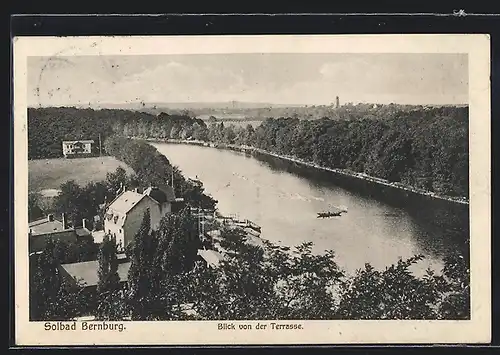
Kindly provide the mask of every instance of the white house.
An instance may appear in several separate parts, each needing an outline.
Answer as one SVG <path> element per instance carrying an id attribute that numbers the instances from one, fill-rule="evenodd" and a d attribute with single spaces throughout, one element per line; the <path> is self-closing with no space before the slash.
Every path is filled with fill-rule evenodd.
<path id="1" fill-rule="evenodd" d="M 63 141 L 62 143 L 63 153 L 64 157 L 68 157 L 80 155 L 90 155 L 92 152 L 92 144 L 94 144 L 94 140 L 82 140 L 78 141 Z"/>
<path id="2" fill-rule="evenodd" d="M 161 188 L 155 187 L 150 187 L 140 194 L 137 189 L 134 191 L 124 191 L 113 200 L 107 209 L 104 220 L 104 232 L 111 235 L 115 236 L 119 249 L 124 248 L 132 241 L 139 229 L 145 213 L 148 208 L 150 212 L 150 217 L 151 229 L 156 230 L 159 226 L 160 222 L 163 217 L 172 210 L 172 204 L 175 200 L 174 193 L 171 187 L 166 186 Z"/>

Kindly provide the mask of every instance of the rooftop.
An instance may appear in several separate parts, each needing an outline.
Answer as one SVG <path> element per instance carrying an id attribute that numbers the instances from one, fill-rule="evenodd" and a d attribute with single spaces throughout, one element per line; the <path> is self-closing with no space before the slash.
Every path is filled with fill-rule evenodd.
<path id="1" fill-rule="evenodd" d="M 29 230 L 30 228 L 32 234 L 34 235 L 38 235 L 64 231 L 63 224 L 62 222 L 55 219 L 51 220 L 50 222 L 47 218 L 43 218 L 29 223 Z"/>
<path id="2" fill-rule="evenodd" d="M 39 191 L 40 195 L 44 197 L 56 197 L 60 195 L 61 190 L 57 189 L 45 189 Z"/>
<path id="3" fill-rule="evenodd" d="M 119 212 L 125 214 L 126 214 L 146 196 L 145 194 L 140 194 L 136 192 L 132 191 L 125 191 L 114 200 L 109 207 L 109 208 L 115 212 Z"/>
<path id="4" fill-rule="evenodd" d="M 75 233 L 76 233 L 78 237 L 90 236 L 93 233 L 90 230 L 84 227 L 80 227 L 75 229 Z"/>
<path id="5" fill-rule="evenodd" d="M 166 202 L 172 202 L 176 200 L 174 191 L 173 191 L 172 187 L 168 186 L 161 186 L 159 187 L 154 186 L 147 188 L 144 192 L 144 194 L 149 196 L 161 204 L 165 203 Z"/>
<path id="6" fill-rule="evenodd" d="M 98 283 L 98 275 L 99 263 L 96 259 L 92 261 L 83 262 L 68 264 L 62 264 L 61 267 L 73 278 L 77 281 L 81 281 L 87 286 L 96 286 Z M 131 262 L 124 262 L 118 264 L 118 274 L 120 278 L 120 281 L 125 282 L 128 278 L 128 271 L 130 267 Z"/>
<path id="7" fill-rule="evenodd" d="M 261 238 L 250 235 L 247 235 L 246 238 L 246 242 L 251 245 L 258 247 L 263 247 L 264 245 L 264 244 Z"/>
<path id="8" fill-rule="evenodd" d="M 200 249 L 199 251 L 198 249 L 198 255 L 202 257 L 207 263 L 209 266 L 214 267 L 218 267 L 221 260 L 225 259 L 224 258 L 222 254 L 216 251 L 212 250 L 204 250 Z"/>
<path id="9" fill-rule="evenodd" d="M 65 144 L 69 144 L 82 143 L 94 143 L 94 140 L 76 140 L 72 141 L 64 141 L 61 143 Z"/>

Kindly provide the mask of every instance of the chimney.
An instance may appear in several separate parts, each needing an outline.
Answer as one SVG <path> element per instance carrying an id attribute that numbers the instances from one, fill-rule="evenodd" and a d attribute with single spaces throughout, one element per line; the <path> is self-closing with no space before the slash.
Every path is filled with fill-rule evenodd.
<path id="1" fill-rule="evenodd" d="M 54 215 L 52 214 L 48 214 L 47 219 L 48 222 L 53 222 L 54 220 Z"/>
<path id="2" fill-rule="evenodd" d="M 87 220 L 88 219 L 84 218 L 82 220 L 82 226 L 83 228 L 87 228 Z"/>
<path id="3" fill-rule="evenodd" d="M 134 187 L 134 192 L 137 193 L 139 193 L 139 189 L 137 186 L 135 189 Z"/>
<path id="4" fill-rule="evenodd" d="M 64 230 L 68 228 L 67 224 L 66 213 L 63 212 L 61 215 L 62 219 L 62 223 L 63 227 Z"/>

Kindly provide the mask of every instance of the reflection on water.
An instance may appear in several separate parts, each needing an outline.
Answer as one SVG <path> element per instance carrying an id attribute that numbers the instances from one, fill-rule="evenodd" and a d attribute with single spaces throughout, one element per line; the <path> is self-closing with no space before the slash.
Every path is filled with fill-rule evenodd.
<path id="1" fill-rule="evenodd" d="M 219 201 L 218 207 L 223 214 L 235 214 L 254 221 L 262 227 L 262 236 L 270 241 L 290 246 L 297 245 L 305 241 L 313 241 L 316 252 L 334 250 L 339 265 L 350 272 L 363 267 L 366 262 L 380 269 L 397 261 L 399 257 L 406 258 L 419 253 L 427 256 L 416 271 L 422 273 L 426 268 L 441 269 L 443 256 L 457 250 L 464 252 L 467 248 L 468 223 L 450 227 L 451 223 L 444 223 L 447 215 L 439 215 L 428 206 L 395 206 L 334 185 L 330 180 L 319 177 L 310 169 L 296 171 L 287 164 L 277 161 L 264 161 L 235 152 L 195 146 L 168 144 L 155 144 L 158 150 L 165 155 L 189 177 L 197 176 L 204 184 L 206 191 Z M 349 211 L 340 217 L 321 219 L 316 218 L 317 212 L 326 211 L 333 206 L 343 206 Z M 438 215 L 441 223 L 434 223 Z"/>

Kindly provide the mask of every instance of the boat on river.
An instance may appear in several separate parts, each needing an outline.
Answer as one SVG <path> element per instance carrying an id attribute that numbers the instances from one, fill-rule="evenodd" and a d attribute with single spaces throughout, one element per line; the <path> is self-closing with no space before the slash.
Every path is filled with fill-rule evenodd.
<path id="1" fill-rule="evenodd" d="M 343 208 L 336 207 L 332 207 L 331 210 L 317 213 L 317 218 L 323 218 L 338 217 L 342 215 L 342 213 L 347 213 L 347 209 Z"/>
<path id="2" fill-rule="evenodd" d="M 317 214 L 317 218 L 322 218 L 337 217 L 341 216 L 341 215 L 344 211 L 333 212 L 327 211 L 329 212 L 318 212 Z"/>

